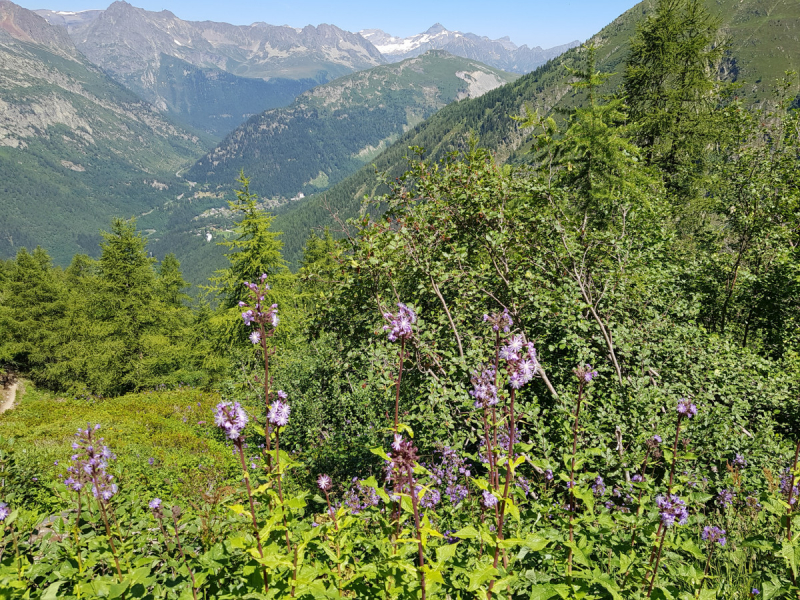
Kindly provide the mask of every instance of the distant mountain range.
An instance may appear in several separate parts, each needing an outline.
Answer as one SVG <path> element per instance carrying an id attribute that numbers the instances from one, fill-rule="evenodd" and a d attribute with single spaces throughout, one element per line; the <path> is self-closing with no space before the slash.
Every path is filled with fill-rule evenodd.
<path id="1" fill-rule="evenodd" d="M 106 9 L 77 12 L 41 10 L 35 12 L 52 24 L 64 28 L 77 48 L 89 59 L 118 81 L 166 113 L 220 138 L 252 116 L 266 110 L 287 105 L 302 92 L 346 74 L 420 55 L 431 49 L 443 49 L 454 55 L 479 61 L 499 69 L 520 73 L 533 69 L 578 42 L 547 50 L 518 47 L 507 39 L 493 40 L 468 33 L 449 32 L 438 24 L 425 33 L 403 41 L 409 48 L 399 53 L 392 50 L 392 38 L 380 30 L 350 33 L 332 25 L 307 26 L 301 29 L 257 23 L 247 26 L 236 26 L 224 23 L 184 21 L 168 11 L 151 12 L 117 0 Z"/>
<path id="2" fill-rule="evenodd" d="M 387 60 L 393 62 L 416 56 L 432 49 L 442 49 L 454 55 L 476 60 L 506 71 L 523 74 L 532 71 L 549 60 L 580 44 L 578 40 L 562 45 L 547 49 L 539 47 L 529 48 L 525 45 L 518 47 L 507 36 L 493 41 L 488 37 L 448 30 L 438 23 L 423 33 L 404 38 L 394 37 L 379 29 L 368 29 L 359 31 L 360 35 L 371 42 Z"/>

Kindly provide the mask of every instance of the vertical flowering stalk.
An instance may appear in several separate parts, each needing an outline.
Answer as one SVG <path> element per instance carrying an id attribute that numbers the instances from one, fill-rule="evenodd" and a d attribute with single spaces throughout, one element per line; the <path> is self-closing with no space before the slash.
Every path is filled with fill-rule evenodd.
<path id="1" fill-rule="evenodd" d="M 696 596 L 698 598 L 704 587 L 705 579 L 708 574 L 709 567 L 716 544 L 723 548 L 726 544 L 726 531 L 715 526 L 705 526 L 701 535 L 702 539 L 710 544 L 709 545 L 708 554 L 700 587 L 697 592 Z"/>
<path id="2" fill-rule="evenodd" d="M 398 311 L 396 315 L 389 312 L 383 313 L 383 318 L 387 320 L 389 324 L 383 326 L 383 331 L 390 331 L 387 337 L 389 341 L 394 342 L 399 339 L 401 342 L 401 346 L 399 354 L 399 367 L 396 385 L 395 412 L 394 417 L 394 433 L 398 434 L 399 416 L 399 403 L 400 387 L 402 376 L 405 353 L 406 340 L 411 338 L 413 333 L 412 326 L 416 322 L 417 318 L 415 312 L 403 303 L 397 303 Z"/>
<path id="3" fill-rule="evenodd" d="M 78 452 L 72 456 L 73 466 L 76 472 L 81 470 L 87 483 L 92 485 L 91 491 L 98 503 L 115 565 L 119 581 L 122 582 L 122 574 L 117 552 L 108 518 L 108 503 L 118 490 L 117 486 L 113 481 L 114 477 L 107 472 L 108 462 L 116 458 L 105 444 L 97 448 L 96 444 L 103 442 L 102 438 L 95 440 L 94 434 L 100 427 L 99 423 L 93 427 L 87 426 L 86 430 L 79 430 L 77 435 L 78 439 L 72 446 Z"/>
<path id="4" fill-rule="evenodd" d="M 413 470 L 417 462 L 417 452 L 412 442 L 402 439 L 398 434 L 392 446 L 393 451 L 390 456 L 392 464 L 391 470 L 404 476 L 406 488 L 411 497 L 418 551 L 418 570 L 420 581 L 422 600 L 426 600 L 426 582 L 424 567 L 425 563 L 421 532 L 421 524 L 419 514 L 419 495 L 414 478 Z M 399 498 L 402 491 L 398 484 L 395 493 Z"/>
<path id="5" fill-rule="evenodd" d="M 317 481 L 318 488 L 324 492 L 328 508 L 328 514 L 333 519 L 335 531 L 339 532 L 338 523 L 338 519 L 336 513 L 333 508 L 330 501 L 329 493 L 332 483 L 330 476 L 323 474 L 319 474 Z M 341 577 L 340 550 L 338 542 L 337 540 L 334 544 L 334 548 L 336 552 L 338 577 L 336 581 L 337 590 L 341 597 L 341 590 L 340 585 Z"/>
<path id="6" fill-rule="evenodd" d="M 170 537 L 167 532 L 163 524 L 164 517 L 162 505 L 162 500 L 159 498 L 153 498 L 148 504 L 149 509 L 159 525 L 164 541 L 167 546 L 167 550 L 166 555 L 169 556 L 168 549 L 168 545 L 170 541 Z M 173 578 L 175 575 L 174 567 L 172 568 Z"/>
<path id="7" fill-rule="evenodd" d="M 278 493 L 280 502 L 283 503 L 282 485 L 282 477 L 279 454 L 280 448 L 280 429 L 288 424 L 289 417 L 291 409 L 287 401 L 288 395 L 280 389 L 277 393 L 278 399 L 272 405 L 268 414 L 268 433 L 270 425 L 274 425 L 276 438 L 275 453 L 275 459 Z M 283 519 L 287 549 L 291 553 L 291 548 L 288 529 L 285 512 L 283 513 Z"/>
<path id="8" fill-rule="evenodd" d="M 577 445 L 579 418 L 583 394 L 586 385 L 590 383 L 598 374 L 589 364 L 577 367 L 574 371 L 579 383 L 577 403 L 574 414 L 572 456 L 571 460 L 569 486 L 569 505 L 570 509 L 569 528 L 569 541 L 574 543 L 574 520 L 576 509 L 574 492 L 575 480 L 574 476 L 577 451 Z M 568 558 L 568 575 L 571 575 L 573 556 L 573 551 L 570 547 Z"/>
<path id="9" fill-rule="evenodd" d="M 499 354 L 506 362 L 506 370 L 509 376 L 510 394 L 509 417 L 509 436 L 506 460 L 506 469 L 504 487 L 502 495 L 503 501 L 499 509 L 499 514 L 497 520 L 497 543 L 494 554 L 494 567 L 496 568 L 498 562 L 500 543 L 504 538 L 504 519 L 506 503 L 509 496 L 509 490 L 513 477 L 514 448 L 516 431 L 515 398 L 516 391 L 532 380 L 538 371 L 538 363 L 536 350 L 533 344 L 525 341 L 523 336 L 517 335 L 512 338 L 507 345 L 502 348 Z"/>
<path id="10" fill-rule="evenodd" d="M 659 496 L 656 499 L 656 503 L 659 510 L 661 523 L 663 526 L 655 565 L 648 589 L 647 594 L 647 598 L 651 597 L 652 592 L 659 568 L 664 542 L 667 530 L 676 524 L 683 525 L 688 522 L 688 511 L 684 501 L 674 494 L 673 495 Z"/>
<path id="11" fill-rule="evenodd" d="M 697 413 L 697 407 L 688 398 L 682 398 L 678 401 L 677 408 L 678 418 L 672 452 L 672 461 L 670 471 L 670 476 L 668 484 L 668 494 L 672 494 L 672 488 L 674 480 L 674 473 L 677 460 L 677 449 L 682 421 L 685 418 L 692 419 Z M 656 540 L 664 529 L 664 523 L 662 519 L 656 534 Z M 654 548 L 651 552 L 649 564 L 652 565 L 656 550 Z"/>
<path id="12" fill-rule="evenodd" d="M 251 343 L 261 347 L 264 360 L 264 379 L 265 415 L 270 410 L 270 390 L 269 359 L 271 352 L 267 344 L 267 339 L 275 334 L 279 321 L 277 304 L 273 304 L 267 307 L 265 303 L 266 295 L 270 287 L 266 282 L 267 275 L 263 273 L 258 284 L 244 281 L 244 285 L 248 288 L 249 302 L 239 302 L 239 307 L 246 309 L 241 315 L 245 325 L 250 326 L 254 324 L 258 328 L 253 330 L 249 336 Z M 269 455 L 271 442 L 268 430 L 265 434 L 265 441 L 268 457 Z M 267 466 L 271 468 L 271 463 L 268 459 Z"/>
<path id="13" fill-rule="evenodd" d="M 244 410 L 239 403 L 222 402 L 217 405 L 214 415 L 216 425 L 225 432 L 226 436 L 233 441 L 238 452 L 246 486 L 249 503 L 254 536 L 257 543 L 257 547 L 260 557 L 264 558 L 263 548 L 260 537 L 250 482 L 249 474 L 244 456 L 243 448 L 242 431 L 248 422 L 248 418 Z M 262 572 L 265 590 L 265 595 L 269 592 L 266 568 L 262 565 Z"/>

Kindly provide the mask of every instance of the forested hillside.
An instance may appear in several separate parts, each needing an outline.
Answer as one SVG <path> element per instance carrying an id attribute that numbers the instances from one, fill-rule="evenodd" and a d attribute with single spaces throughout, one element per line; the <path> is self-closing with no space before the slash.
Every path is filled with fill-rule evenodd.
<path id="1" fill-rule="evenodd" d="M 631 33 L 612 96 L 610 74 L 600 68 L 604 50 L 590 45 L 572 55 L 559 114 L 527 114 L 518 128 L 530 132 L 526 162 L 508 161 L 473 140 L 436 160 L 412 157 L 401 176 L 383 181 L 385 192 L 338 240 L 329 229 L 307 239 L 296 274 L 289 270 L 277 223 L 243 174 L 229 203 L 223 262 L 197 300 L 189 300 L 179 261 L 171 254 L 156 259 L 134 220 L 111 220 L 96 260 L 78 253 L 67 270 L 55 266 L 41 247 L 0 262 L 0 381 L 22 385 L 0 418 L 0 595 L 12 598 L 436 600 L 794 600 L 800 597 L 800 437 L 800 116 L 797 73 L 785 73 L 759 106 L 721 77 L 720 23 L 700 0 L 659 0 Z"/>
<path id="2" fill-rule="evenodd" d="M 233 132 L 187 172 L 187 178 L 214 186 L 231 186 L 242 168 L 253 181 L 253 190 L 265 198 L 287 201 L 301 194 L 308 195 L 333 185 L 368 162 L 412 127 L 453 101 L 477 97 L 513 79 L 517 76 L 441 51 L 431 51 L 423 55 L 391 65 L 377 67 L 340 78 L 302 94 L 287 107 L 263 112 Z"/>
<path id="3" fill-rule="evenodd" d="M 492 151 L 500 161 L 526 162 L 532 129 L 523 127 L 513 117 L 534 111 L 541 115 L 558 114 L 559 109 L 573 107 L 580 93 L 569 86 L 569 69 L 580 68 L 582 49 L 572 49 L 518 80 L 481 97 L 449 106 L 409 132 L 360 171 L 324 193 L 310 198 L 278 217 L 277 227 L 285 233 L 287 258 L 292 262 L 298 261 L 308 229 L 332 224 L 331 209 L 343 220 L 358 214 L 363 197 L 385 192 L 387 188 L 379 186 L 374 171 L 387 172 L 390 179 L 398 176 L 406 169 L 410 146 L 422 147 L 431 159 L 441 158 L 447 152 L 464 149 L 471 134 L 477 136 L 479 145 Z M 725 50 L 717 64 L 722 80 L 741 84 L 736 93 L 750 104 L 770 98 L 776 81 L 787 70 L 800 71 L 800 47 L 796 39 L 800 32 L 800 4 L 791 0 L 779 0 L 767 3 L 756 0 L 722 0 L 708 3 L 709 12 L 719 20 L 720 26 L 715 44 L 724 44 Z M 619 88 L 629 50 L 629 41 L 639 23 L 653 13 L 656 0 L 645 0 L 621 16 L 587 42 L 597 47 L 597 66 L 601 72 L 615 74 L 606 80 L 601 88 L 602 93 L 612 93 Z"/>

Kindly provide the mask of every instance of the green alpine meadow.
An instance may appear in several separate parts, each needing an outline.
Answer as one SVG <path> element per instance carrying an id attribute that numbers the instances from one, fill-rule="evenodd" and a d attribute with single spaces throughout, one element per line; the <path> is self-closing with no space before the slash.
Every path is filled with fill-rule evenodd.
<path id="1" fill-rule="evenodd" d="M 434 26 L 419 36 L 396 38 L 383 31 L 187 21 L 116 2 L 104 11 L 34 11 L 0 0 L 0 505 L 0 598 L 164 600 L 800 600 L 800 44 L 800 5 L 794 0 L 644 0 L 581 45 L 560 45 L 533 71 L 500 67 L 547 51 Z"/>

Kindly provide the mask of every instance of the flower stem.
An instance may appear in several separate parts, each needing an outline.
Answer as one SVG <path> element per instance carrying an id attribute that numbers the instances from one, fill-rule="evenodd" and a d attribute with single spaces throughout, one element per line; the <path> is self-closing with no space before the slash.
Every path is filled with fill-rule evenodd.
<path id="1" fill-rule="evenodd" d="M 666 536 L 666 528 L 663 528 L 661 539 L 658 550 L 655 566 L 653 572 L 652 578 L 650 582 L 647 594 L 647 597 L 650 598 L 652 593 L 653 587 L 657 576 L 665 538 Z"/>
<path id="2" fill-rule="evenodd" d="M 93 481 L 96 490 L 98 490 L 98 504 L 100 508 L 110 546 L 114 560 L 120 583 L 122 582 L 122 575 L 118 557 L 107 515 L 104 502 L 102 498 L 99 494 L 100 486 L 96 475 L 92 475 Z"/>
<path id="3" fill-rule="evenodd" d="M 242 469 L 243 469 L 244 476 L 251 514 L 252 523 L 258 551 L 261 558 L 263 559 L 264 555 L 259 533 L 251 487 L 249 475 L 244 456 L 241 436 L 234 441 L 239 454 Z M 266 568 L 262 564 L 262 572 L 264 581 L 265 595 L 269 593 L 267 574 Z"/>
<path id="4" fill-rule="evenodd" d="M 409 482 L 409 490 L 411 495 L 412 503 L 418 547 L 418 560 L 422 600 L 426 600 L 425 578 L 425 574 L 423 570 L 424 564 L 424 554 L 422 541 L 418 502 L 418 496 L 415 487 L 415 483 L 412 470 L 409 466 L 407 470 L 407 474 Z"/>
<path id="5" fill-rule="evenodd" d="M 400 388 L 403 370 L 405 341 L 406 341 L 405 337 L 401 337 L 401 347 L 399 355 L 399 365 L 398 376 L 396 384 L 395 412 L 394 417 L 394 433 L 398 434 L 399 416 L 399 406 Z"/>

